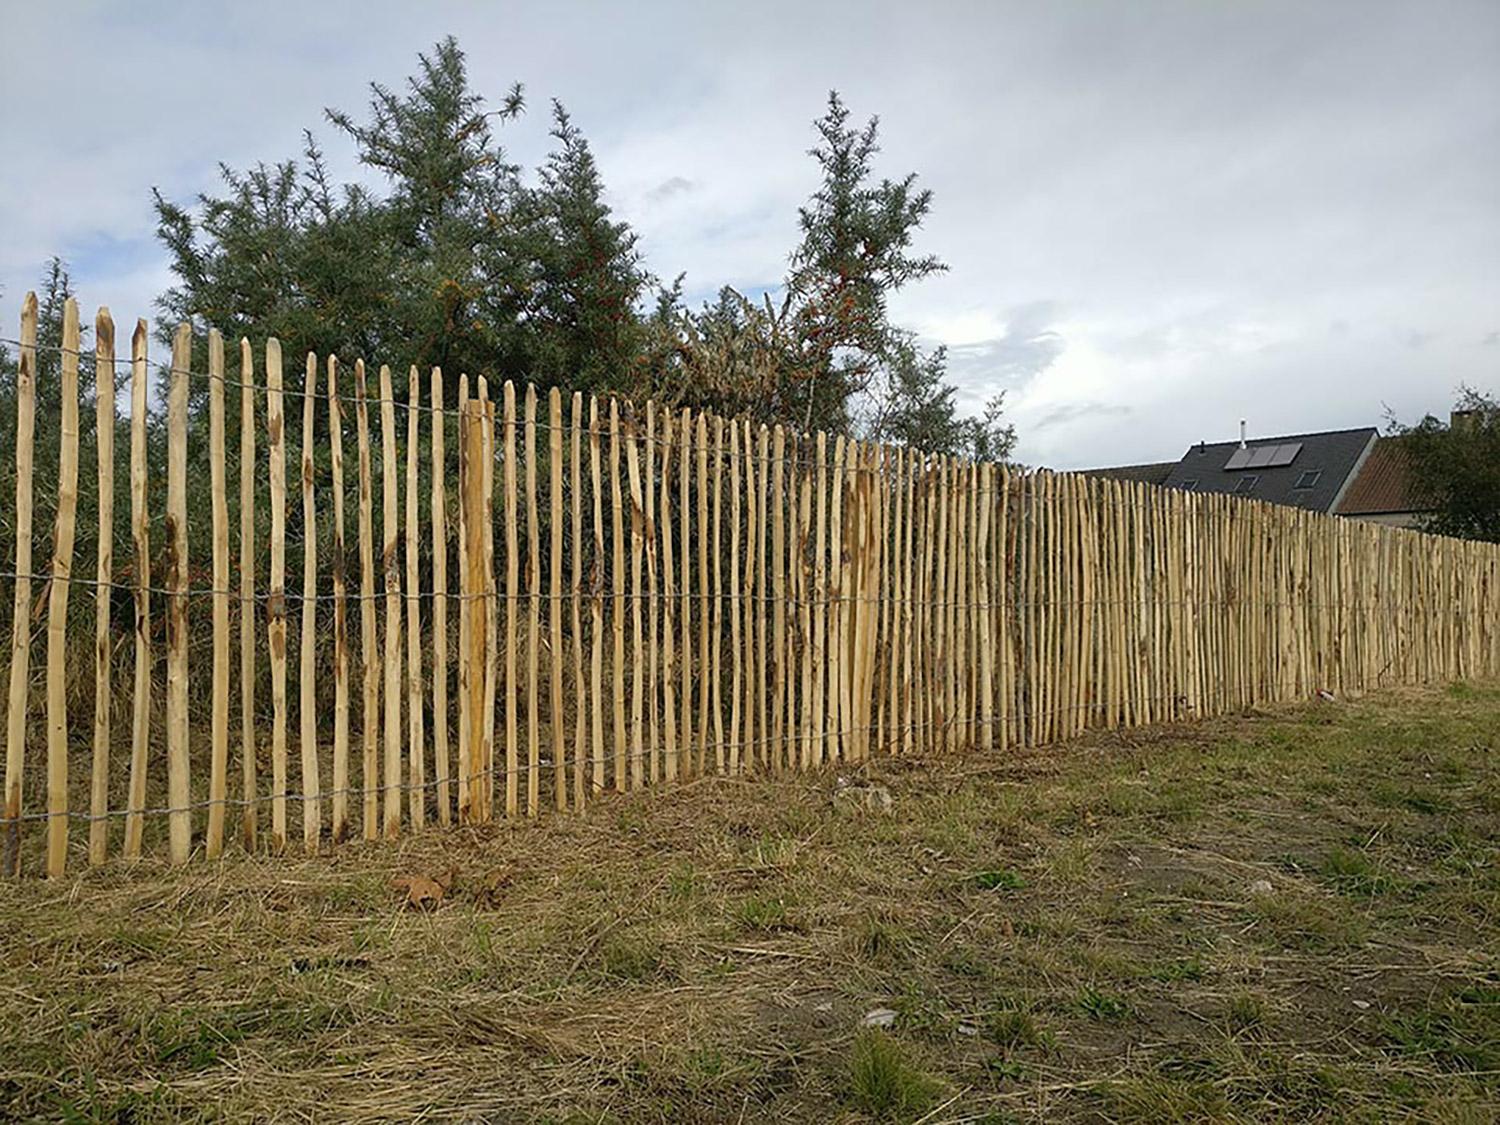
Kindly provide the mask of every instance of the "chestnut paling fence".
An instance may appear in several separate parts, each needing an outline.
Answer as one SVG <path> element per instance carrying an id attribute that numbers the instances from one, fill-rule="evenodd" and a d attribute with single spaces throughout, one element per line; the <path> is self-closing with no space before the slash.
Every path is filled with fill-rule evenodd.
<path id="1" fill-rule="evenodd" d="M 56 466 L 37 466 L 37 302 L 28 296 L 16 345 L 14 509 L 4 521 L 13 559 L 3 833 L 5 870 L 62 873 L 75 846 L 94 864 L 164 844 L 172 859 L 288 845 L 294 807 L 306 851 L 346 839 L 583 807 L 598 795 L 715 772 L 804 770 L 871 756 L 1043 744 L 1083 732 L 1218 714 L 1264 702 L 1500 673 L 1500 549 L 1235 498 L 985 464 L 658 407 L 413 371 L 405 381 L 311 356 L 289 383 L 277 341 L 241 342 L 232 368 L 216 333 L 198 346 L 188 325 L 175 332 L 169 365 L 152 379 L 145 322 L 137 322 L 128 359 L 115 356 L 113 323 L 101 309 L 90 354 L 81 347 L 77 305 L 68 302 L 56 361 Z M 34 562 L 37 500 L 52 509 L 51 564 Z M 151 383 L 165 390 L 165 427 L 150 409 Z M 115 435 L 128 447 L 128 472 L 116 473 Z M 95 427 L 80 427 L 80 406 L 91 394 Z M 82 525 L 93 549 L 74 551 Z"/>

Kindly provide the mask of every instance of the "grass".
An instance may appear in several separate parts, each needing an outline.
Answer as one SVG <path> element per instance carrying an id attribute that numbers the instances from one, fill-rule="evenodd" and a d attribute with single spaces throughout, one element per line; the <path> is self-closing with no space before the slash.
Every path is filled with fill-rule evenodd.
<path id="1" fill-rule="evenodd" d="M 369 1121 L 418 1117 L 556 1121 L 906 1121 L 1495 1120 L 1500 1103 L 1500 690 L 1489 684 L 1266 711 L 1191 727 L 1095 736 L 1067 746 L 925 762 L 879 760 L 866 770 L 895 800 L 891 814 L 841 810 L 831 773 L 755 781 L 712 779 L 602 801 L 586 816 L 408 836 L 395 845 L 354 843 L 313 861 L 242 856 L 174 871 L 158 860 L 6 885 L 0 911 L 0 1102 L 6 1118 L 135 1121 L 316 1116 Z M 443 904 L 427 912 L 402 910 L 393 877 L 458 871 Z M 877 1007 L 896 1012 L 888 1028 L 862 1026 Z"/>

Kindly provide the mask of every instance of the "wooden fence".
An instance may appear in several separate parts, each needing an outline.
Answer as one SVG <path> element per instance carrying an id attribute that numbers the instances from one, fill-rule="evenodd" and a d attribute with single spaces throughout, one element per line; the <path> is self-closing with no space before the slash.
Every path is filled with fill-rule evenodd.
<path id="1" fill-rule="evenodd" d="M 583 807 L 599 795 L 715 772 L 808 770 L 871 756 L 1043 745 L 1094 728 L 1123 728 L 1223 713 L 1268 702 L 1500 673 L 1500 549 L 1228 497 L 965 461 L 712 416 L 459 377 L 453 402 L 441 371 L 396 377 L 306 356 L 303 380 L 287 384 L 279 342 L 243 343 L 231 374 L 217 333 L 198 351 L 188 325 L 176 330 L 166 380 L 165 506 L 148 452 L 148 333 L 138 322 L 128 360 L 116 359 L 108 310 L 100 310 L 93 347 L 97 540 L 94 578 L 74 574 L 79 483 L 80 334 L 76 304 L 68 302 L 61 345 L 55 523 L 50 569 L 33 571 L 37 320 L 34 296 L 23 310 L 16 401 L 13 609 L 6 738 L 4 866 L 15 873 L 31 853 L 51 876 L 65 872 L 74 822 L 87 825 L 87 862 L 140 855 L 164 825 L 171 859 L 288 845 L 290 806 L 300 806 L 302 848 L 496 818 Z M 129 435 L 130 563 L 118 568 L 113 552 L 116 429 Z M 68 643 L 74 585 L 93 597 L 92 690 Z M 29 663 L 46 593 L 45 697 L 35 701 Z M 300 516 L 288 500 L 288 450 L 300 455 Z M 129 420 L 118 416 L 113 372 L 128 368 Z M 301 563 L 300 591 L 288 585 L 288 549 Z M 238 438 L 225 410 L 238 391 Z M 297 693 L 287 691 L 294 647 Z"/>

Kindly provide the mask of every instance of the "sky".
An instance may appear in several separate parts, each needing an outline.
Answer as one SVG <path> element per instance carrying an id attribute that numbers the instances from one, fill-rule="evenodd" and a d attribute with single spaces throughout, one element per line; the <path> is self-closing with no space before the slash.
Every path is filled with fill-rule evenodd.
<path id="1" fill-rule="evenodd" d="M 1233 439 L 1243 417 L 1252 436 L 1370 425 L 1447 410 L 1460 383 L 1500 391 L 1500 2 L 1470 2 L 1006 2 L 512 3 L 39 3 L 0 1 L 0 335 L 15 336 L 20 300 L 54 253 L 66 260 L 85 309 L 107 303 L 119 322 L 146 315 L 172 279 L 154 232 L 151 188 L 181 203 L 217 189 L 219 162 L 238 168 L 297 155 L 304 126 L 319 138 L 339 179 L 367 179 L 322 114 L 327 106 L 364 114 L 370 80 L 400 87 L 420 52 L 452 33 L 468 55 L 471 83 L 497 103 L 514 81 L 525 83 L 529 112 L 499 131 L 512 158 L 533 168 L 547 152 L 548 101 L 561 99 L 594 147 L 613 208 L 638 231 L 649 268 L 700 298 L 728 283 L 752 292 L 778 286 L 797 235 L 796 208 L 816 187 L 812 123 L 835 87 L 857 117 L 880 116 L 882 176 L 916 172 L 935 200 L 916 247 L 946 260 L 949 272 L 904 289 L 891 303 L 895 319 L 933 346 L 944 343 L 965 412 L 1004 389 L 1022 461 L 1061 469 L 1178 458 L 1192 442 Z"/>

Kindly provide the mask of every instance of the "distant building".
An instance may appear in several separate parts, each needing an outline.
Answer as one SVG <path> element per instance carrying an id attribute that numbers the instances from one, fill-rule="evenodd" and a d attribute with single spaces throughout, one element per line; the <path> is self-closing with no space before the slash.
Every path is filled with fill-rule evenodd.
<path id="1" fill-rule="evenodd" d="M 1378 440 L 1377 429 L 1369 428 L 1288 435 L 1235 442 L 1199 443 L 1190 447 L 1178 461 L 1111 467 L 1088 471 L 1093 475 L 1148 483 L 1190 491 L 1230 494 L 1325 512 L 1333 512 Z"/>
<path id="2" fill-rule="evenodd" d="M 1418 494 L 1414 486 L 1402 437 L 1381 437 L 1336 508 L 1336 514 L 1394 526 L 1419 527 L 1424 518 L 1435 510 L 1434 505 Z"/>
<path id="3" fill-rule="evenodd" d="M 1084 470 L 1091 475 L 1193 491 L 1234 495 L 1398 526 L 1417 526 L 1429 508 L 1413 494 L 1400 437 L 1382 438 L 1373 427 L 1248 439 L 1242 435 L 1240 442 L 1197 443 L 1178 460 Z"/>

